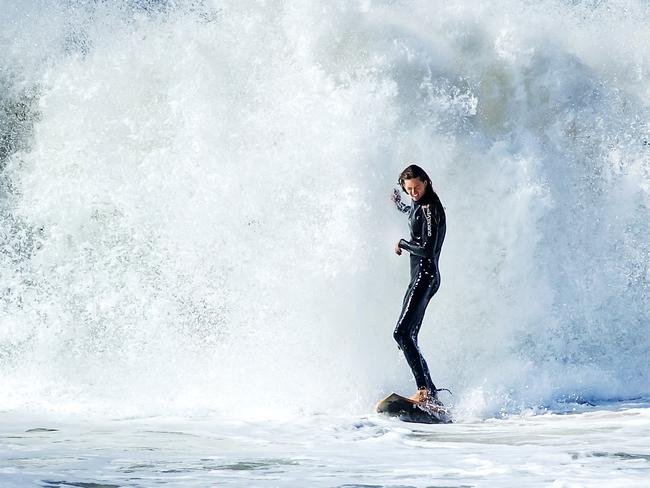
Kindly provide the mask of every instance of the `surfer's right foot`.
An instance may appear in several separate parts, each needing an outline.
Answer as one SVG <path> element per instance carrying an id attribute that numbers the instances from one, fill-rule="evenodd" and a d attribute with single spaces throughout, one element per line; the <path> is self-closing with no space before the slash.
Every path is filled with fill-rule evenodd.
<path id="1" fill-rule="evenodd" d="M 439 407 L 443 407 L 443 405 L 437 397 L 436 393 L 431 393 L 428 389 L 424 388 L 420 388 L 417 393 L 409 398 L 423 407 L 429 409 Z"/>
<path id="2" fill-rule="evenodd" d="M 409 399 L 414 401 L 415 402 L 420 402 L 424 400 L 428 395 L 428 390 L 424 389 L 418 389 L 418 391 L 413 395 L 409 397 Z"/>

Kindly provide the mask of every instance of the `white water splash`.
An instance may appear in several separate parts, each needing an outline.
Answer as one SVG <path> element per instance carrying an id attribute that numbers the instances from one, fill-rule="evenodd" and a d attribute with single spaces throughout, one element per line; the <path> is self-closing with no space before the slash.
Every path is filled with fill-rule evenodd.
<path id="1" fill-rule="evenodd" d="M 648 200 L 648 10 L 641 2 L 612 2 L 607 5 L 548 1 L 533 5 L 504 1 L 486 5 L 416 1 L 327 4 L 214 2 L 101 4 L 34 2 L 26 13 L 17 6 L 1 14 L 14 29 L 4 33 L 7 100 L 34 99 L 22 146 L 9 151 L 3 163 L 3 236 L 0 347 L 4 407 L 121 413 L 214 410 L 226 412 L 368 411 L 379 396 L 390 390 L 407 391 L 415 385 L 391 335 L 408 279 L 407 260 L 392 255 L 393 244 L 407 233 L 405 218 L 391 208 L 388 197 L 405 162 L 416 161 L 430 172 L 448 214 L 448 232 L 441 259 L 442 287 L 429 306 L 419 341 L 438 385 L 452 388 L 459 411 L 481 416 L 551 405 L 557 400 L 623 398 L 650 394 Z M 19 116 L 5 109 L 8 124 Z"/>

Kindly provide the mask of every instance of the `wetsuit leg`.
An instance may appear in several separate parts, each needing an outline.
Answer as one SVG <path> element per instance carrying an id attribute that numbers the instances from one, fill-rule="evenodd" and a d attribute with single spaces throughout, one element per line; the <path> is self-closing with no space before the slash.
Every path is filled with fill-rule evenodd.
<path id="1" fill-rule="evenodd" d="M 418 353 L 421 366 L 422 374 L 424 378 L 424 385 L 435 397 L 437 388 L 432 380 L 428 366 L 418 346 L 417 341 L 417 336 L 419 332 L 420 327 L 423 321 L 424 315 L 420 318 L 419 322 L 412 332 L 411 336 L 416 348 Z M 422 388 L 422 385 L 418 384 L 418 388 Z"/>
<path id="2" fill-rule="evenodd" d="M 434 393 L 436 388 L 431 378 L 428 367 L 417 345 L 417 336 L 424 317 L 425 310 L 431 298 L 437 290 L 439 285 L 439 277 L 437 273 L 432 273 L 422 268 L 414 278 L 410 285 L 404 300 L 402 310 L 394 332 L 394 338 L 403 352 L 415 378 L 418 388 L 425 387 Z"/>

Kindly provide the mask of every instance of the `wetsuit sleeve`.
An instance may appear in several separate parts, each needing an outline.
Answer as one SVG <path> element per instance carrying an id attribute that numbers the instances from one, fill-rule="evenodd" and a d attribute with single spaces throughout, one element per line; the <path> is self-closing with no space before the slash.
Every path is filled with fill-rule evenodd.
<path id="1" fill-rule="evenodd" d="M 401 212 L 403 213 L 407 213 L 410 211 L 411 207 L 408 205 L 407 205 L 400 201 L 395 201 L 396 208 Z"/>
<path id="2" fill-rule="evenodd" d="M 410 211 L 411 207 L 401 201 L 401 196 L 398 190 L 394 189 L 393 192 L 393 196 L 394 194 L 393 200 L 397 209 L 401 212 L 403 213 L 407 213 Z"/>
<path id="3" fill-rule="evenodd" d="M 433 256 L 437 241 L 438 231 L 438 225 L 437 218 L 435 218 L 429 205 L 421 207 L 425 217 L 422 221 L 421 235 L 422 237 L 421 243 L 412 242 L 402 239 L 399 242 L 399 247 L 407 251 L 412 254 L 422 257 L 429 258 Z"/>

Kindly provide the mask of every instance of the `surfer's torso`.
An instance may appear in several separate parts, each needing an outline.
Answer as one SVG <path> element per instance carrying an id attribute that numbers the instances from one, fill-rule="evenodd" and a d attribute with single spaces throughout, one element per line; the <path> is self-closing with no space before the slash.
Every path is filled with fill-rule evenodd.
<path id="1" fill-rule="evenodd" d="M 438 197 L 433 195 L 425 195 L 420 200 L 412 202 L 411 207 L 401 206 L 400 210 L 409 213 L 408 219 L 410 232 L 410 240 L 401 239 L 399 246 L 410 253 L 411 274 L 417 274 L 422 267 L 426 268 L 430 272 L 438 274 L 438 262 L 446 231 L 446 218 L 444 210 Z"/>

